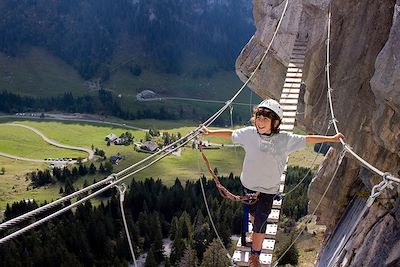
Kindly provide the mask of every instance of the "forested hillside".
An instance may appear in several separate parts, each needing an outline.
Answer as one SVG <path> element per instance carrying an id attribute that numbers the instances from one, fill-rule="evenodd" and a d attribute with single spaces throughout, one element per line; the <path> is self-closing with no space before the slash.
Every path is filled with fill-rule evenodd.
<path id="1" fill-rule="evenodd" d="M 145 266 L 158 266 L 162 261 L 167 266 L 196 266 L 184 264 L 189 261 L 196 262 L 201 266 L 227 266 L 226 252 L 218 244 L 212 241 L 216 238 L 208 218 L 201 191 L 200 181 L 189 181 L 183 185 L 178 178 L 171 187 L 166 187 L 161 181 L 150 178 L 143 181 L 132 181 L 124 202 L 126 215 L 136 256 L 147 251 L 148 255 Z M 89 202 L 79 206 L 74 212 L 68 212 L 58 218 L 54 219 L 35 230 L 30 231 L 3 245 L 0 250 L 1 266 L 128 266 L 128 261 L 131 261 L 128 244 L 123 228 L 117 190 L 107 191 L 108 200 L 95 207 Z M 240 234 L 241 229 L 242 211 L 240 203 L 223 199 L 219 194 L 214 182 L 203 178 L 204 186 L 213 219 L 221 239 L 225 246 L 229 248 L 232 244 L 230 238 L 232 234 Z M 306 191 L 312 175 L 308 175 L 303 187 L 297 189 L 294 196 L 286 199 L 284 213 L 288 219 L 283 227 L 290 229 L 295 226 L 294 220 L 307 214 L 307 200 Z M 21 201 L 7 206 L 4 219 L 8 220 L 37 207 L 37 203 Z M 288 190 L 300 181 L 307 172 L 307 168 L 289 167 L 288 172 L 289 185 Z M 241 194 L 241 186 L 239 177 L 234 177 L 232 173 L 229 177 L 220 177 L 221 182 L 234 193 Z M 171 254 L 167 255 L 163 248 L 163 238 L 168 238 L 172 240 Z M 214 265 L 209 263 L 212 258 L 220 258 L 220 264 Z"/>
<path id="2" fill-rule="evenodd" d="M 94 1 L 64 0 L 46 1 L 48 0 L 26 1 L 0 0 L 0 51 L 12 57 L 17 57 L 24 53 L 24 49 L 28 46 L 38 46 L 49 50 L 79 71 L 80 75 L 86 80 L 96 76 L 106 78 L 110 71 L 112 58 L 118 46 L 122 36 L 129 36 L 123 40 L 129 40 L 135 44 L 135 51 L 131 51 L 132 55 L 138 54 L 147 55 L 149 59 L 155 62 L 154 67 L 164 71 L 176 73 L 182 71 L 182 61 L 186 53 L 206 54 L 214 58 L 217 63 L 215 67 L 225 69 L 233 69 L 234 61 L 242 46 L 253 32 L 251 17 L 251 2 L 246 0 L 234 1 L 220 0 L 216 1 L 208 0 L 176 0 L 168 1 L 146 0 L 98 0 Z"/>

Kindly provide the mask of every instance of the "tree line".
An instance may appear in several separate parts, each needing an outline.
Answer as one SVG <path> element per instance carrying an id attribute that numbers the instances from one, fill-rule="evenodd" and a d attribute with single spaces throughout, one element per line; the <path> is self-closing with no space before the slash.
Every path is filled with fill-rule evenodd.
<path id="1" fill-rule="evenodd" d="M 183 106 L 165 106 L 155 103 L 152 107 L 140 109 L 133 111 L 125 110 L 111 92 L 104 90 L 99 90 L 97 95 L 93 96 L 87 95 L 75 97 L 72 93 L 67 92 L 60 96 L 44 98 L 35 98 L 27 96 L 21 96 L 8 91 L 0 91 L 0 112 L 15 114 L 16 113 L 47 112 L 58 111 L 72 113 L 87 113 L 107 116 L 107 115 L 121 118 L 125 120 L 146 119 L 169 120 L 176 120 L 187 119 L 191 120 L 198 118 L 204 121 L 212 115 L 210 112 L 199 109 L 194 109 L 190 112 L 185 111 Z M 230 119 L 226 116 L 220 116 L 215 121 L 215 125 L 225 125 L 230 123 Z M 234 116 L 234 120 L 238 122 L 242 120 L 237 112 Z"/>
<path id="2" fill-rule="evenodd" d="M 127 221 L 136 256 L 146 251 L 148 254 L 145 266 L 158 266 L 162 263 L 166 266 L 227 266 L 225 252 L 215 240 L 216 236 L 212 230 L 202 197 L 200 180 L 182 182 L 177 178 L 172 186 L 168 187 L 159 179 L 148 178 L 143 181 L 137 181 L 133 179 L 126 194 L 124 204 Z M 78 206 L 74 212 L 70 211 L 56 218 L 34 230 L 28 232 L 0 247 L 0 256 L 2 260 L 2 266 L 127 266 L 131 259 L 122 222 L 119 204 L 119 198 L 116 190 L 111 190 L 107 199 L 103 199 L 99 205 L 94 206 L 88 201 Z M 224 245 L 229 248 L 231 244 L 230 236 L 234 234 L 240 234 L 242 219 L 242 209 L 241 204 L 221 198 L 213 181 L 202 178 L 212 218 Z M 7 205 L 4 217 L 8 220 L 38 206 L 35 201 L 21 201 Z M 221 183 L 234 193 L 241 194 L 242 189 L 239 178 L 230 173 L 230 177 L 221 177 Z M 163 238 L 169 238 L 172 243 L 172 250 L 170 255 L 166 255 L 163 249 Z M 303 174 L 308 170 L 299 167 L 297 176 Z M 286 204 L 295 209 L 298 203 Z M 292 172 L 290 167 L 288 174 L 289 178 Z M 2 236 L 8 232 L 3 230 Z"/>

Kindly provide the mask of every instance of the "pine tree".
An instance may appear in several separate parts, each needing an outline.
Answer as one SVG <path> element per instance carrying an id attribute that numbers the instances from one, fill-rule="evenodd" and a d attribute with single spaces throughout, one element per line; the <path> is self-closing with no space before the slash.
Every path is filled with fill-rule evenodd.
<path id="1" fill-rule="evenodd" d="M 154 253 L 152 249 L 150 249 L 147 255 L 146 260 L 144 267 L 158 267 L 157 261 L 156 261 Z"/>
<path id="2" fill-rule="evenodd" d="M 213 241 L 207 249 L 204 254 L 202 264 L 199 266 L 204 267 L 225 267 L 230 265 L 230 261 L 226 256 L 226 252 L 222 247 L 219 242 L 215 239 Z"/>
<path id="3" fill-rule="evenodd" d="M 295 266 L 298 265 L 299 255 L 298 248 L 297 250 L 296 244 L 293 244 L 290 248 L 282 258 L 279 262 L 280 265 L 290 264 Z M 282 249 L 281 253 L 278 253 L 277 257 L 280 257 L 282 254 L 288 247 L 293 241 L 293 237 L 292 237 L 289 243 Z"/>
<path id="4" fill-rule="evenodd" d="M 198 265 L 198 260 L 196 255 L 196 251 L 189 246 L 185 249 L 183 256 L 179 262 L 178 267 L 197 267 Z"/>
<path id="5" fill-rule="evenodd" d="M 92 162 L 89 167 L 89 174 L 95 174 L 96 172 L 96 168 L 94 164 Z"/>

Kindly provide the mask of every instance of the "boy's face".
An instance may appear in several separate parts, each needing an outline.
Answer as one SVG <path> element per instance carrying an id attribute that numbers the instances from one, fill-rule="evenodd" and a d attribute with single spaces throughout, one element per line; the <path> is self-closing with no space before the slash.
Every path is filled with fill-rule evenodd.
<path id="1" fill-rule="evenodd" d="M 271 131 L 271 124 L 272 120 L 268 117 L 264 117 L 263 115 L 256 115 L 255 120 L 255 125 L 257 129 L 260 134 L 269 134 Z"/>

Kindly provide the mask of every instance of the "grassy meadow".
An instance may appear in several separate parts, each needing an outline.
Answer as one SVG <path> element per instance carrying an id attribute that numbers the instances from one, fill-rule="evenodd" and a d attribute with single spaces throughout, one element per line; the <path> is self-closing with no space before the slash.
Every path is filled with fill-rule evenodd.
<path id="1" fill-rule="evenodd" d="M 0 152 L 34 158 L 59 157 L 71 156 L 78 152 L 71 150 L 58 148 L 47 144 L 37 135 L 30 130 L 6 124 L 13 122 L 33 127 L 49 138 L 63 144 L 91 148 L 91 146 L 104 150 L 107 157 L 118 154 L 125 156 L 124 160 L 120 161 L 118 165 L 114 165 L 114 172 L 120 171 L 149 156 L 151 154 L 136 152 L 132 146 L 125 146 L 107 145 L 104 139 L 106 135 L 113 133 L 118 136 L 127 131 L 132 133 L 136 142 L 145 138 L 145 132 L 91 123 L 87 123 L 41 120 L 22 120 L 16 121 L 3 119 L 0 125 Z M 4 209 L 6 204 L 22 199 L 33 198 L 40 202 L 58 198 L 61 183 L 27 191 L 30 181 L 26 181 L 25 174 L 35 170 L 49 168 L 46 164 L 31 163 L 24 161 L 18 161 L 0 157 L 0 166 L 6 169 L 6 173 L 0 176 L 0 210 Z M 170 155 L 148 168 L 130 177 L 127 182 L 132 178 L 139 180 L 149 177 L 162 179 L 165 184 L 171 185 L 177 177 L 183 180 L 197 180 L 202 172 L 211 179 L 199 152 L 190 146 L 182 148 L 181 156 Z M 204 150 L 213 168 L 217 168 L 220 175 L 228 176 L 231 172 L 235 175 L 240 175 L 244 152 L 242 148 L 225 146 L 219 149 Z M 178 133 L 185 134 L 196 128 L 195 123 L 183 122 L 184 127 L 178 127 L 179 123 L 163 121 L 158 126 L 155 120 L 127 122 L 127 124 L 135 126 L 157 128 L 161 132 Z M 312 146 L 308 146 L 305 150 L 295 153 L 290 157 L 289 164 L 309 167 L 315 156 Z M 90 184 L 94 179 L 98 180 L 105 178 L 98 175 L 93 175 L 79 178 L 75 183 L 75 187 L 81 188 L 85 180 Z M 202 139 L 219 144 L 230 144 L 231 140 L 215 137 L 205 137 Z M 94 162 L 98 167 L 100 162 L 97 158 Z M 321 161 L 322 155 L 317 162 Z"/>
<path id="2" fill-rule="evenodd" d="M 0 152 L 1 152 L 15 156 L 23 157 L 33 159 L 58 158 L 66 157 L 71 158 L 85 157 L 88 155 L 86 153 L 78 151 L 62 148 L 51 145 L 46 142 L 38 135 L 29 129 L 23 128 L 9 124 L 0 124 L 0 138 L 1 142 L 0 147 Z"/>

